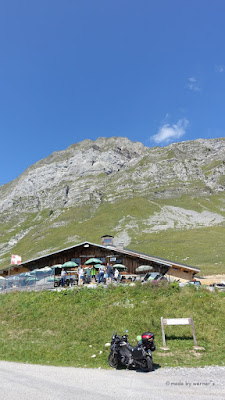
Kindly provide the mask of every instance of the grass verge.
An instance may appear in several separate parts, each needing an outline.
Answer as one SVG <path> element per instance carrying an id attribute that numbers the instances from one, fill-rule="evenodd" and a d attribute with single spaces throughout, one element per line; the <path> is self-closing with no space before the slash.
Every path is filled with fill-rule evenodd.
<path id="1" fill-rule="evenodd" d="M 194 287 L 180 288 L 173 284 L 155 287 L 151 285 L 138 285 L 132 286 L 125 286 L 91 289 L 76 289 L 72 291 L 52 292 L 19 292 L 1 295 L 0 310 L 1 329 L 0 334 L 0 358 L 4 360 L 33 363 L 80 367 L 108 367 L 107 359 L 109 348 L 105 348 L 105 343 L 110 341 L 112 332 L 117 331 L 120 335 L 128 328 L 130 343 L 134 345 L 136 341 L 136 335 L 149 330 L 155 332 L 157 349 L 153 354 L 154 363 L 162 366 L 187 366 L 224 365 L 225 329 L 224 309 L 225 303 L 225 293 L 209 292 L 203 288 L 198 289 Z M 170 326 L 166 328 L 166 341 L 170 349 L 169 353 L 161 351 L 162 339 L 160 320 L 161 315 L 165 318 L 189 317 L 193 316 L 198 345 L 204 347 L 205 351 L 193 351 L 193 340 L 190 326 Z M 92 358 L 93 353 L 96 357 Z"/>

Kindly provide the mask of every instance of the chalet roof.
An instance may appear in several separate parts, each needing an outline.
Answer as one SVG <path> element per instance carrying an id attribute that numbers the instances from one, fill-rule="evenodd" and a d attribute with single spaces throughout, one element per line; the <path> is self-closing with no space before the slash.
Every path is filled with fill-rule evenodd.
<path id="1" fill-rule="evenodd" d="M 150 255 L 136 251 L 120 247 L 112 246 L 113 245 L 107 246 L 97 244 L 87 241 L 81 243 L 47 254 L 37 258 L 31 259 L 21 263 L 20 265 L 17 265 L 17 267 L 29 265 L 27 264 L 49 257 L 53 255 L 59 254 L 68 250 L 74 249 L 82 246 L 92 246 L 104 249 L 109 251 L 127 255 L 133 257 L 138 258 L 141 260 L 154 262 L 158 264 L 163 265 L 170 267 L 173 267 L 186 270 L 191 272 L 195 274 L 201 271 L 200 269 L 184 264 L 168 260 Z M 9 270 L 8 268 L 1 270 L 1 272 Z"/>
<path id="2" fill-rule="evenodd" d="M 170 260 L 157 257 L 143 253 L 127 249 L 124 249 L 125 253 L 128 254 L 135 256 L 135 255 L 139 255 L 141 259 L 149 260 L 150 261 L 154 261 L 164 265 L 166 265 L 183 268 L 188 270 L 195 271 L 196 271 L 196 273 L 200 272 L 200 269 L 189 265 L 176 262 Z"/>
<path id="3" fill-rule="evenodd" d="M 110 235 L 106 234 L 108 235 L 104 235 L 100 237 L 103 238 L 109 237 L 114 238 L 114 236 Z"/>

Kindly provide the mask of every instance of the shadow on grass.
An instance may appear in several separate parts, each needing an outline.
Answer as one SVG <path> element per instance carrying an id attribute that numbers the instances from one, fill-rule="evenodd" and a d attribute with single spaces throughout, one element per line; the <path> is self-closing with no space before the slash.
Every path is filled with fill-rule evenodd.
<path id="1" fill-rule="evenodd" d="M 193 336 L 186 336 L 188 335 L 184 336 L 170 335 L 171 336 L 166 335 L 166 340 L 192 340 L 193 342 Z"/>

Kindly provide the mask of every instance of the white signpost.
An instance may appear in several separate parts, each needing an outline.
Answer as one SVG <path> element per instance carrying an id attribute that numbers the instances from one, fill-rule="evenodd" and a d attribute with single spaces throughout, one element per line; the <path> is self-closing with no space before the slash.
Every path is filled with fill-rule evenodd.
<path id="1" fill-rule="evenodd" d="M 196 337 L 194 326 L 193 319 L 192 317 L 188 318 L 170 318 L 164 319 L 166 318 L 161 317 L 162 339 L 163 337 L 163 348 L 164 350 L 168 350 L 169 349 L 166 345 L 166 341 L 165 336 L 164 326 L 175 325 L 191 325 L 192 329 L 194 344 L 194 348 L 197 349 L 204 349 L 199 347 L 198 348 Z"/>

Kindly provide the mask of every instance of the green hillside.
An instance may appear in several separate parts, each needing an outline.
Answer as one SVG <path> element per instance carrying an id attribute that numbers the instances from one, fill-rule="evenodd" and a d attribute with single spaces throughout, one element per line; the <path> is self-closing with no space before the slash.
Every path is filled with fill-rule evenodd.
<path id="1" fill-rule="evenodd" d="M 225 224 L 225 138 L 196 140 L 171 144 L 165 147 L 149 147 L 137 142 L 132 142 L 126 137 L 101 137 L 94 141 L 87 140 L 74 144 L 63 150 L 54 153 L 32 165 L 15 180 L 0 187 L 0 268 L 8 268 L 11 254 L 19 254 L 24 262 L 87 240 L 99 244 L 101 235 L 110 234 L 114 236 L 114 244 L 125 243 L 123 247 L 201 268 L 201 274 L 220 274 L 225 272 L 224 228 Z"/>
<path id="2" fill-rule="evenodd" d="M 195 197 L 183 196 L 176 199 L 152 200 L 147 197 L 135 197 L 124 200 L 118 200 L 114 203 L 102 202 L 97 209 L 94 204 L 88 203 L 79 207 L 72 207 L 61 210 L 45 210 L 39 213 L 20 214 L 19 220 L 15 217 L 7 221 L 1 214 L 1 226 L 0 245 L 23 232 L 28 232 L 14 245 L 13 250 L 6 252 L 0 261 L 0 268 L 8 268 L 11 253 L 20 254 L 24 261 L 50 253 L 86 240 L 96 243 L 100 243 L 100 237 L 107 233 L 114 235 L 126 234 L 129 239 L 129 244 L 124 243 L 126 248 L 201 268 L 201 274 L 217 274 L 225 273 L 225 234 L 224 223 L 213 226 L 192 226 L 188 229 L 176 227 L 163 229 L 153 232 L 148 232 L 148 219 L 161 210 L 165 206 L 180 208 L 184 210 L 192 210 L 197 216 L 206 211 L 225 217 L 224 194 L 218 194 L 210 197 Z M 160 224 L 167 223 L 166 219 Z"/>
<path id="3" fill-rule="evenodd" d="M 132 286 L 125 286 L 91 289 L 76 289 L 72 291 L 50 292 L 18 292 L 1 295 L 0 310 L 1 329 L 0 334 L 0 359 L 21 362 L 80 367 L 108 367 L 107 358 L 110 349 L 105 347 L 105 343 L 110 341 L 113 330 L 122 335 L 125 330 L 129 329 L 129 340 L 134 346 L 137 335 L 149 330 L 154 332 L 157 349 L 153 354 L 154 364 L 161 366 L 189 366 L 224 365 L 225 329 L 224 309 L 225 301 L 225 293 L 215 292 L 211 293 L 203 288 L 197 289 L 193 287 L 180 288 L 173 284 L 166 286 L 138 285 Z M 190 326 L 171 326 L 166 328 L 166 340 L 170 350 L 168 354 L 159 348 L 162 344 L 160 320 L 161 315 L 165 318 L 188 317 L 193 316 L 198 345 L 204 347 L 205 351 L 193 351 L 193 340 Z M 95 354 L 95 358 L 90 357 Z"/>

